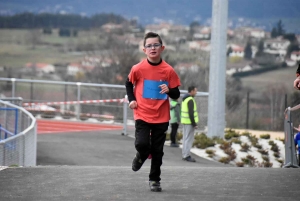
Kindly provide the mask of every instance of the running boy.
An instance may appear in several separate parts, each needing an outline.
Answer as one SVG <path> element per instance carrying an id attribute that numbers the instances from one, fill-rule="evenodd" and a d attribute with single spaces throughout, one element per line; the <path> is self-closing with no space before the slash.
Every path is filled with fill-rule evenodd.
<path id="1" fill-rule="evenodd" d="M 170 118 L 170 107 L 169 98 L 176 99 L 180 97 L 180 90 L 179 92 L 180 81 L 178 76 L 172 67 L 161 58 L 161 54 L 165 47 L 160 36 L 152 32 L 148 32 L 144 38 L 144 46 L 143 50 L 147 57 L 148 58 L 133 66 L 129 74 L 125 84 L 129 102 L 129 107 L 134 110 L 135 128 L 135 147 L 137 151 L 132 163 L 132 167 L 133 171 L 138 171 L 150 154 L 152 155 L 151 166 L 149 177 L 149 182 L 150 190 L 157 192 L 161 191 L 160 181 L 162 158 L 164 154 L 163 149 Z"/>

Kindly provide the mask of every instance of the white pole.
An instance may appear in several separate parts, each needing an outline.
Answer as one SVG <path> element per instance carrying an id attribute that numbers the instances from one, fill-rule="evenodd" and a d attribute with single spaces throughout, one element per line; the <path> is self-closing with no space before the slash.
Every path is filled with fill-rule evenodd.
<path id="1" fill-rule="evenodd" d="M 122 135 L 127 135 L 127 116 L 128 102 L 127 104 L 128 97 L 129 96 L 125 95 L 123 105 L 123 131 Z"/>
<path id="2" fill-rule="evenodd" d="M 228 0 L 213 0 L 212 13 L 212 26 L 211 47 L 210 60 L 209 83 L 209 93 L 208 116 L 208 137 L 214 137 L 212 136 L 222 137 L 224 136 L 225 122 L 225 101 L 226 79 L 226 53 L 227 29 L 228 7 Z"/>
<path id="3" fill-rule="evenodd" d="M 77 107 L 77 112 L 76 110 L 77 115 L 76 113 L 77 120 L 80 120 L 80 116 L 81 110 L 80 105 L 81 93 L 80 89 L 81 90 L 80 88 L 81 84 L 80 82 L 77 82 L 77 102 L 78 100 Z"/>

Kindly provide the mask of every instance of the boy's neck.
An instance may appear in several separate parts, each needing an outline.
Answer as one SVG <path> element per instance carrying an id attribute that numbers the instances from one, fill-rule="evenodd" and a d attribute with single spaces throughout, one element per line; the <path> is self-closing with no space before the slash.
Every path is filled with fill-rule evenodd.
<path id="1" fill-rule="evenodd" d="M 155 66 L 159 65 L 162 61 L 161 57 L 158 61 L 151 61 L 147 58 L 148 63 L 151 65 Z"/>

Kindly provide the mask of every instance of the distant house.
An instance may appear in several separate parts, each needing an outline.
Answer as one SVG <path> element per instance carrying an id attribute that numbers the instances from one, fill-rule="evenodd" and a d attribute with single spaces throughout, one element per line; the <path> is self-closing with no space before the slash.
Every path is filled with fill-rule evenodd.
<path id="1" fill-rule="evenodd" d="M 242 57 L 243 59 L 244 55 L 244 48 L 238 45 L 232 44 L 228 46 L 230 46 L 232 50 L 232 52 L 228 55 L 231 57 Z"/>
<path id="2" fill-rule="evenodd" d="M 210 41 L 192 41 L 188 42 L 188 47 L 190 51 L 200 50 L 209 52 L 211 48 Z"/>
<path id="3" fill-rule="evenodd" d="M 276 50 L 286 50 L 290 43 L 290 41 L 282 38 L 283 37 L 277 37 L 279 38 L 272 39 L 268 39 L 264 41 L 264 47 L 265 49 Z"/>
<path id="4" fill-rule="evenodd" d="M 180 25 L 171 25 L 169 29 L 169 32 L 172 33 L 176 33 L 176 35 L 181 35 L 187 33 L 189 31 L 189 27 L 188 26 Z"/>
<path id="5" fill-rule="evenodd" d="M 211 28 L 209 27 L 203 27 L 199 30 L 200 31 L 193 34 L 193 39 L 196 40 L 209 40 L 211 37 Z"/>
<path id="6" fill-rule="evenodd" d="M 261 38 L 265 38 L 266 36 L 266 34 L 264 30 L 256 28 L 252 29 L 249 30 L 250 34 L 251 37 L 261 39 Z"/>
<path id="7" fill-rule="evenodd" d="M 272 39 L 268 39 L 264 41 L 264 52 L 275 55 L 279 60 L 283 61 L 287 53 L 287 49 L 290 44 L 290 41 L 282 38 L 283 37 L 277 37 L 279 38 Z"/>
<path id="8" fill-rule="evenodd" d="M 181 74 L 183 74 L 188 71 L 196 73 L 198 72 L 200 67 L 197 64 L 193 63 L 179 63 L 173 68 L 176 70 Z"/>
<path id="9" fill-rule="evenodd" d="M 27 63 L 25 67 L 26 67 L 26 69 L 31 71 L 32 70 L 36 71 L 37 73 L 41 73 L 48 74 L 53 73 L 55 72 L 55 68 L 54 65 L 45 63 Z"/>
<path id="10" fill-rule="evenodd" d="M 128 44 L 126 45 L 139 46 L 139 41 L 143 39 L 142 38 L 138 38 L 133 35 L 135 34 L 125 34 L 123 35 L 115 36 L 115 38 L 123 43 Z"/>
<path id="11" fill-rule="evenodd" d="M 296 61 L 300 61 L 300 51 L 293 51 L 291 54 L 291 58 L 290 56 L 291 60 Z"/>
<path id="12" fill-rule="evenodd" d="M 266 38 L 266 32 L 263 30 L 258 28 L 246 27 L 241 27 L 237 28 L 234 32 L 235 32 L 235 37 L 241 39 L 246 39 L 250 37 L 259 39 Z"/>
<path id="13" fill-rule="evenodd" d="M 108 33 L 116 30 L 121 30 L 123 27 L 123 25 L 121 24 L 108 23 L 103 25 L 102 24 L 101 29 L 102 29 L 106 32 Z"/>
<path id="14" fill-rule="evenodd" d="M 244 72 L 253 70 L 255 68 L 259 68 L 259 66 L 255 66 L 252 64 L 248 62 L 244 61 L 236 63 L 228 63 L 227 66 L 226 70 L 226 74 L 231 76 L 233 74 L 239 72 Z"/>
<path id="15" fill-rule="evenodd" d="M 290 59 L 286 59 L 285 62 L 287 65 L 287 66 L 291 67 L 296 65 L 297 63 L 297 61 L 295 60 Z"/>
<path id="16" fill-rule="evenodd" d="M 162 36 L 168 36 L 172 25 L 168 23 L 159 23 L 161 24 L 157 24 L 147 25 L 145 28 L 145 33 L 152 32 L 154 32 Z"/>
<path id="17" fill-rule="evenodd" d="M 80 62 L 72 62 L 74 63 L 70 63 L 67 67 L 67 74 L 71 76 L 73 76 L 80 72 L 83 73 L 88 72 L 92 72 L 92 70 L 96 67 L 93 65 L 89 65 L 88 63 Z"/>
<path id="18" fill-rule="evenodd" d="M 67 74 L 71 76 L 75 76 L 78 72 L 84 72 L 84 69 L 83 69 L 81 64 L 79 63 L 70 63 L 67 67 Z"/>
<path id="19" fill-rule="evenodd" d="M 85 56 L 83 60 L 80 62 L 82 67 L 85 68 L 87 69 L 85 70 L 89 70 L 89 69 L 93 70 L 93 68 L 98 67 L 108 67 L 112 65 L 113 61 L 112 59 L 106 57 L 102 58 L 101 56 Z M 113 62 L 117 63 L 119 62 L 115 61 Z"/>
<path id="20" fill-rule="evenodd" d="M 228 38 L 230 38 L 234 37 L 234 33 L 235 34 L 233 30 L 229 29 L 228 28 L 227 33 Z"/>

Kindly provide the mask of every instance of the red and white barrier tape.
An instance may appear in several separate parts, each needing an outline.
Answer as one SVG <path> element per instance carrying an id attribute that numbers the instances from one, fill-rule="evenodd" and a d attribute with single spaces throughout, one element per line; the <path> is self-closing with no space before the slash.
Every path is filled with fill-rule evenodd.
<path id="1" fill-rule="evenodd" d="M 69 105 L 75 104 L 79 104 L 77 103 L 84 104 L 100 103 L 113 102 L 117 102 L 121 103 L 124 102 L 125 99 L 123 98 L 121 99 L 114 99 L 98 100 L 90 100 L 74 101 L 58 102 L 48 102 L 32 103 L 23 103 L 23 106 L 28 106 L 45 105 L 64 105 L 71 104 Z"/>

